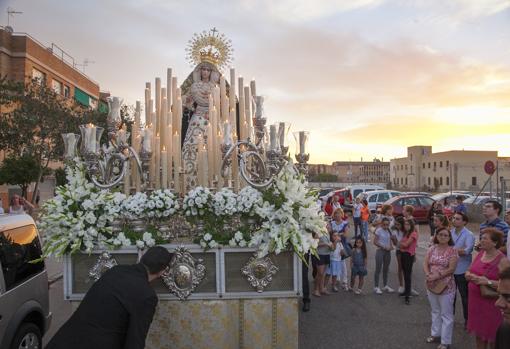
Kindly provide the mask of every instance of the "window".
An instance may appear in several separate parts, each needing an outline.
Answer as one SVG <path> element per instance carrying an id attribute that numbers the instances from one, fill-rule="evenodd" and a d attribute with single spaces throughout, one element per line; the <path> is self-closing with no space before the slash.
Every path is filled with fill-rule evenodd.
<path id="1" fill-rule="evenodd" d="M 441 176 L 439 179 L 439 185 L 443 185 L 443 179 Z"/>
<path id="2" fill-rule="evenodd" d="M 38 80 L 36 81 L 40 84 L 43 84 L 46 80 L 46 74 L 34 68 L 32 70 L 32 78 Z"/>
<path id="3" fill-rule="evenodd" d="M 404 168 L 404 165 L 401 165 L 401 170 L 405 169 Z"/>
<path id="4" fill-rule="evenodd" d="M 447 175 L 446 180 L 446 185 L 449 185 L 449 178 Z"/>
<path id="5" fill-rule="evenodd" d="M 405 180 L 405 184 L 407 187 L 408 183 L 408 180 L 406 176 Z"/>
<path id="6" fill-rule="evenodd" d="M 449 162 L 447 159 L 446 164 L 447 169 L 449 166 Z"/>
<path id="7" fill-rule="evenodd" d="M 443 163 L 444 162 L 440 161 L 440 166 L 438 167 L 442 168 L 443 167 Z"/>
<path id="8" fill-rule="evenodd" d="M 371 195 L 368 200 L 368 202 L 374 203 L 372 202 L 377 202 L 377 195 Z"/>
<path id="9" fill-rule="evenodd" d="M 62 83 L 56 80 L 52 80 L 52 88 L 55 93 L 59 95 L 63 94 L 62 93 Z"/>
<path id="10" fill-rule="evenodd" d="M 70 87 L 66 85 L 64 85 L 64 96 L 65 98 L 69 98 L 70 96 Z"/>
<path id="11" fill-rule="evenodd" d="M 406 172 L 408 168 L 407 164 L 406 163 L 405 168 Z"/>
<path id="12" fill-rule="evenodd" d="M 403 185 L 403 178 L 401 178 L 400 181 L 401 183 L 399 184 Z"/>
<path id="13" fill-rule="evenodd" d="M 389 193 L 379 193 L 377 201 L 382 203 L 385 202 L 390 199 L 390 197 Z"/>
<path id="14" fill-rule="evenodd" d="M 423 169 L 425 169 L 425 163 L 423 163 L 422 166 Z"/>
<path id="15" fill-rule="evenodd" d="M 432 178 L 428 177 L 428 184 L 430 187 L 431 183 L 431 179 Z"/>
<path id="16" fill-rule="evenodd" d="M 411 164 L 410 169 L 410 173 L 414 172 L 413 171 L 413 167 Z"/>
<path id="17" fill-rule="evenodd" d="M 436 162 L 434 162 L 434 168 L 436 168 Z"/>
<path id="18" fill-rule="evenodd" d="M 419 202 L 417 198 L 413 197 L 409 197 L 411 198 L 405 198 L 404 201 L 404 205 L 410 205 L 414 207 L 415 207 L 419 206 Z"/>
<path id="19" fill-rule="evenodd" d="M 429 170 L 431 167 L 431 163 L 429 161 L 428 166 Z"/>
<path id="20" fill-rule="evenodd" d="M 472 177 L 472 186 L 476 186 L 477 184 L 477 177 Z"/>
<path id="21" fill-rule="evenodd" d="M 410 159 L 412 162 L 413 157 L 411 153 L 410 155 Z"/>
<path id="22" fill-rule="evenodd" d="M 37 231 L 35 225 L 28 225 L 4 231 L 0 233 L 0 262 L 2 266 L 6 289 L 9 290 L 26 280 L 44 270 L 44 262 L 36 263 L 28 263 L 33 260 L 40 258 L 42 253 L 40 244 L 37 235 Z"/>
<path id="23" fill-rule="evenodd" d="M 425 207 L 431 206 L 434 201 L 433 199 L 426 197 L 420 197 L 420 201 L 422 206 L 427 206 Z"/>

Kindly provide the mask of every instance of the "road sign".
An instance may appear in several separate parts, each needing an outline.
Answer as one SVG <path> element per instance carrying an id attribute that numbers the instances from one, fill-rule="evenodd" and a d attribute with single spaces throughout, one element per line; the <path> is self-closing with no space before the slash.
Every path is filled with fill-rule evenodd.
<path id="1" fill-rule="evenodd" d="M 495 172 L 496 168 L 494 162 L 489 160 L 490 161 L 486 161 L 484 165 L 484 169 L 486 173 L 486 174 L 491 175 Z"/>

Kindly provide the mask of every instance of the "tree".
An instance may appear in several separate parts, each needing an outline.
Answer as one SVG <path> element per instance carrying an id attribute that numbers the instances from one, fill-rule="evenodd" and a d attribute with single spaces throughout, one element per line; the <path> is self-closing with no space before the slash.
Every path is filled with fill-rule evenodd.
<path id="1" fill-rule="evenodd" d="M 11 81 L 3 78 L 0 81 L 0 149 L 4 149 L 18 157 L 24 154 L 30 154 L 36 162 L 36 167 L 38 171 L 35 192 L 42 177 L 49 165 L 50 161 L 60 161 L 63 153 L 63 141 L 60 133 L 78 133 L 80 124 L 92 123 L 105 128 L 107 114 L 82 106 L 71 99 L 67 99 L 57 94 L 50 88 L 36 80 L 27 83 Z M 121 116 L 130 130 L 132 121 L 132 108 L 124 105 L 121 111 Z M 107 138 L 106 132 L 104 132 L 102 141 L 105 142 Z"/>
<path id="2" fill-rule="evenodd" d="M 38 180 L 39 176 L 38 164 L 34 157 L 28 154 L 20 156 L 11 155 L 4 159 L 4 161 L 0 167 L 0 184 L 5 184 L 18 185 L 22 191 L 22 196 L 26 198 L 27 194 L 27 190 L 30 184 L 35 181 Z"/>
<path id="3" fill-rule="evenodd" d="M 313 182 L 337 182 L 338 178 L 336 175 L 325 173 L 320 173 L 310 178 L 310 181 Z"/>

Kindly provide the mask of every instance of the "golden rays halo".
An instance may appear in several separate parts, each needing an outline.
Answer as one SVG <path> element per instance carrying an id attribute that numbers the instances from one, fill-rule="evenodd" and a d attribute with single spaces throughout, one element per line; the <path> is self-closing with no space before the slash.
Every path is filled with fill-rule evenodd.
<path id="1" fill-rule="evenodd" d="M 201 63 L 206 62 L 214 64 L 219 70 L 221 70 L 232 63 L 233 57 L 232 41 L 223 34 L 219 32 L 216 28 L 212 28 L 208 32 L 204 30 L 200 33 L 194 33 L 192 39 L 188 41 L 188 45 L 186 48 L 186 58 L 190 64 L 193 67 Z"/>

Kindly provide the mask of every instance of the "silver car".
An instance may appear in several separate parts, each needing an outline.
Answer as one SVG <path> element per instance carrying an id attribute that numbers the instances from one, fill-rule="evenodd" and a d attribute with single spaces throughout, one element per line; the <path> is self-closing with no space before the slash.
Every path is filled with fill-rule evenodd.
<path id="1" fill-rule="evenodd" d="M 49 301 L 48 280 L 44 262 L 30 263 L 41 257 L 41 243 L 35 223 L 30 216 L 23 214 L 21 215 L 0 215 L 0 348 L 5 349 L 42 349 L 42 337 L 49 327 L 51 320 L 51 314 L 49 310 Z"/>

